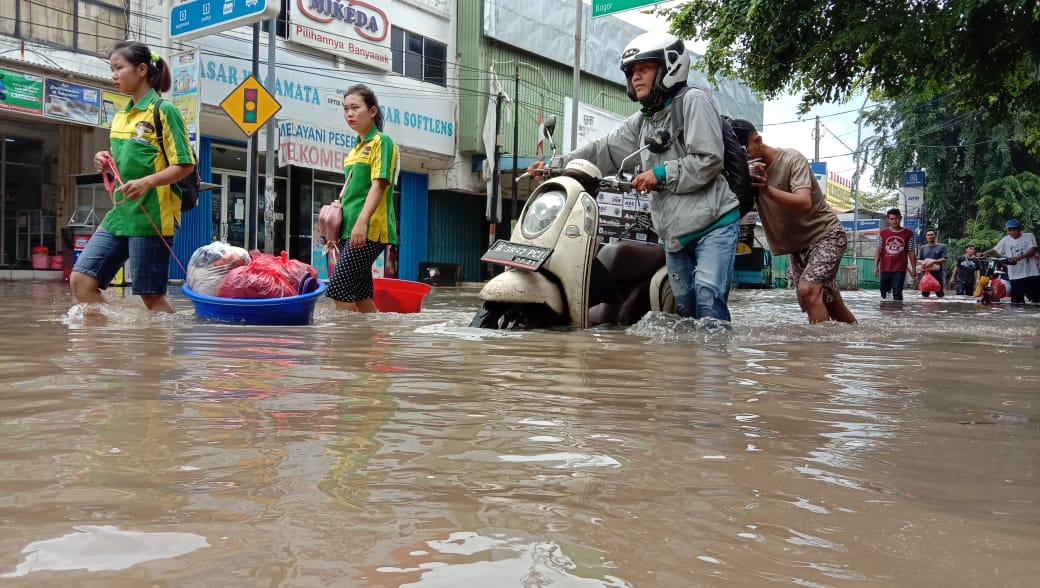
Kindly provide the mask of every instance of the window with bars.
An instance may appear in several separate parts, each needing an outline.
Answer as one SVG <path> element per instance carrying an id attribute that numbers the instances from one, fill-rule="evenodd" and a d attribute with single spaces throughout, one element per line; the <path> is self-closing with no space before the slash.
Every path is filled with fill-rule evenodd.
<path id="1" fill-rule="evenodd" d="M 446 87 L 446 67 L 447 45 L 421 35 L 395 27 L 391 27 L 392 70 L 396 73 L 415 79 Z"/>
<path id="2" fill-rule="evenodd" d="M 0 0 L 0 33 L 23 39 L 107 58 L 115 44 L 125 39 L 127 35 L 128 11 L 123 0 Z"/>

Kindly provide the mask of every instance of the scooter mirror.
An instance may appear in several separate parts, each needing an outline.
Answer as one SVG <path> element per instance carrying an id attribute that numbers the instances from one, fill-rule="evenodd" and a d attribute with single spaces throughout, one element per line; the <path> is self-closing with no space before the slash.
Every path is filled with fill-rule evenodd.
<path id="1" fill-rule="evenodd" d="M 551 138 L 554 133 L 556 122 L 557 122 L 555 116 L 549 116 L 544 122 L 544 134 L 546 138 Z"/>
<path id="2" fill-rule="evenodd" d="M 669 131 L 662 129 L 646 137 L 644 144 L 651 153 L 660 154 L 667 150 L 671 141 L 671 136 Z"/>

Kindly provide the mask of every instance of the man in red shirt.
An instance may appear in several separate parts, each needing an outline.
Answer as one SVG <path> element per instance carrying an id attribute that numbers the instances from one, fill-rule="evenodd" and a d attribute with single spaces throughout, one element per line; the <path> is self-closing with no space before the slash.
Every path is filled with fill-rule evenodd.
<path id="1" fill-rule="evenodd" d="M 901 226 L 902 217 L 899 208 L 892 208 L 887 211 L 889 226 L 879 232 L 875 257 L 874 276 L 880 276 L 880 293 L 883 300 L 887 298 L 888 291 L 892 292 L 893 300 L 903 301 L 902 291 L 906 272 L 908 268 L 912 279 L 916 278 L 916 242 L 912 231 Z"/>

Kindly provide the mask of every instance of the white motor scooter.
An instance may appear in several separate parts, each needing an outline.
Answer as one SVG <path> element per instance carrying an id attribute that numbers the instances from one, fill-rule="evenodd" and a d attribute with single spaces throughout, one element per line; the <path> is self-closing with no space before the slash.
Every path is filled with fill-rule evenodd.
<path id="1" fill-rule="evenodd" d="M 603 177 L 599 169 L 588 161 L 578 159 L 570 162 L 563 169 L 546 167 L 542 170 L 545 180 L 533 192 L 524 207 L 510 240 L 497 240 L 482 257 L 482 261 L 506 266 L 506 270 L 489 281 L 478 294 L 483 303 L 471 323 L 473 327 L 499 329 L 523 329 L 562 327 L 585 328 L 599 324 L 635 324 L 649 309 L 675 313 L 675 304 L 665 268 L 663 248 L 658 244 L 621 240 L 600 247 L 597 238 L 599 211 L 596 195 L 601 189 L 622 192 L 631 191 L 631 181 L 615 176 Z M 666 149 L 670 140 L 667 130 L 647 139 L 645 146 L 626 157 L 622 164 L 645 150 L 656 152 Z M 555 147 L 551 139 L 554 119 L 546 123 L 545 136 L 555 154 Z"/>

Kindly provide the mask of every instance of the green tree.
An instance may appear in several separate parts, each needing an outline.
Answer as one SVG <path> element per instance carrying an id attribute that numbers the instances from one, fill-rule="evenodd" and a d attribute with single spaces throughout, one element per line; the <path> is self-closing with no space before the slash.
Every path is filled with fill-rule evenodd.
<path id="1" fill-rule="evenodd" d="M 693 0 L 676 7 L 659 11 L 669 18 L 672 32 L 683 38 L 708 40 L 707 51 L 698 65 L 712 79 L 731 77 L 745 80 L 754 90 L 771 99 L 786 91 L 801 95 L 803 113 L 814 105 L 846 101 L 855 91 L 869 91 L 877 100 L 907 99 L 920 103 L 941 95 L 956 112 L 977 112 L 998 123 L 1028 114 L 1022 133 L 1040 140 L 1040 7 L 1035 0 Z"/>
<path id="2" fill-rule="evenodd" d="M 1040 230 L 1040 176 L 1030 172 L 1022 173 L 1005 177 L 989 182 L 982 187 L 980 197 L 977 202 L 978 208 L 978 223 L 982 228 L 997 229 L 1002 233 L 1007 219 L 1017 218 L 1030 230 Z"/>
<path id="3" fill-rule="evenodd" d="M 1040 159 L 1020 141 L 1016 140 L 1015 123 L 991 121 L 985 114 L 957 112 L 946 98 L 938 98 L 923 102 L 903 97 L 872 111 L 867 115 L 867 123 L 874 125 L 874 136 L 867 142 L 872 153 L 876 153 L 874 183 L 881 186 L 894 186 L 902 184 L 904 170 L 921 169 L 926 170 L 925 208 L 929 225 L 947 237 L 970 235 L 969 224 L 978 214 L 982 227 L 1002 230 L 1004 220 L 983 216 L 990 213 L 1003 214 L 1005 210 L 1019 210 L 1040 196 L 1040 185 L 1027 179 L 1040 171 Z M 983 200 L 978 199 L 988 193 L 989 197 Z"/>
<path id="4" fill-rule="evenodd" d="M 899 200 L 899 193 L 887 190 L 880 190 L 871 192 L 859 191 L 859 203 L 860 210 L 869 210 L 873 211 L 884 212 L 893 207 L 897 207 Z"/>

